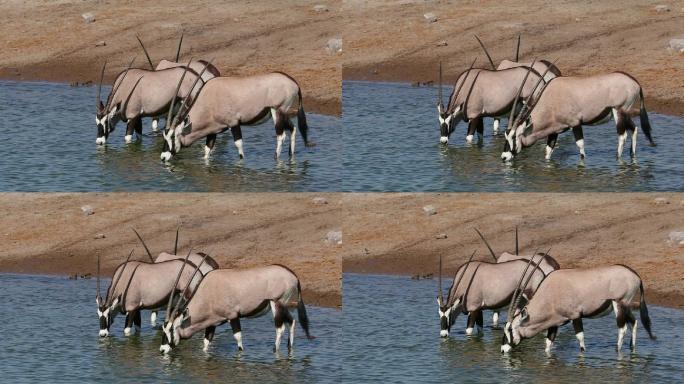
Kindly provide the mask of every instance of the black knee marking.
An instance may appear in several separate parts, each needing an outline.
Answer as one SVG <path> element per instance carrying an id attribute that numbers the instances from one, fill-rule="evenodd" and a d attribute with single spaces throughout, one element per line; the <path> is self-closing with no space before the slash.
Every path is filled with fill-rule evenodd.
<path id="1" fill-rule="evenodd" d="M 237 125 L 239 126 L 231 127 L 231 131 L 234 141 L 236 141 L 242 139 L 242 137 L 241 126 Z"/>
<path id="2" fill-rule="evenodd" d="M 475 324 L 477 314 L 473 312 L 469 312 L 471 313 L 468 313 L 467 324 L 467 328 L 473 328 Z"/>
<path id="3" fill-rule="evenodd" d="M 126 136 L 132 136 L 135 130 L 135 119 L 129 119 L 127 123 Z"/>
<path id="4" fill-rule="evenodd" d="M 285 130 L 289 128 L 288 125 L 289 120 L 285 114 L 277 110 L 276 114 L 276 118 L 275 127 L 276 135 L 279 136 L 283 134 Z"/>
<path id="5" fill-rule="evenodd" d="M 205 339 L 209 340 L 210 342 L 212 341 L 215 334 L 216 326 L 210 326 L 205 329 Z"/>
<path id="6" fill-rule="evenodd" d="M 547 331 L 547 337 L 549 340 L 553 342 L 557 336 L 558 328 L 557 326 L 553 326 L 555 327 L 550 327 Z"/>
<path id="7" fill-rule="evenodd" d="M 480 120 L 479 118 L 476 118 L 469 120 L 468 127 L 467 136 L 469 136 L 474 135 L 478 128 L 478 120 Z"/>
<path id="8" fill-rule="evenodd" d="M 283 326 L 285 320 L 285 316 L 284 312 L 288 311 L 280 303 L 276 303 L 275 308 L 274 319 L 274 323 L 276 328 L 279 328 Z"/>
<path id="9" fill-rule="evenodd" d="M 139 328 L 141 328 L 142 321 L 141 320 L 141 313 L 138 309 L 138 311 L 136 311 L 133 317 L 133 321 L 135 325 Z"/>
<path id="10" fill-rule="evenodd" d="M 583 324 L 582 319 L 574 319 L 576 320 L 572 320 L 572 322 L 575 334 L 577 334 L 581 332 L 583 332 Z"/>
<path id="11" fill-rule="evenodd" d="M 206 146 L 210 148 L 211 149 L 213 149 L 214 146 L 216 141 L 217 135 L 215 134 L 211 134 L 206 137 Z"/>
<path id="12" fill-rule="evenodd" d="M 233 319 L 229 321 L 231 322 L 230 323 L 233 334 L 240 332 L 241 332 L 241 327 L 240 320 L 238 319 Z"/>
<path id="13" fill-rule="evenodd" d="M 553 134 L 550 134 L 547 138 L 547 145 L 552 148 L 554 148 L 556 144 L 558 136 L 557 132 Z"/>
<path id="14" fill-rule="evenodd" d="M 131 313 L 133 312 L 128 312 L 126 315 L 125 324 L 125 328 L 130 328 L 133 326 L 134 314 Z"/>
<path id="15" fill-rule="evenodd" d="M 617 132 L 618 135 L 622 135 L 626 132 L 628 124 L 627 124 L 626 120 L 629 120 L 629 118 L 624 112 L 620 111 L 618 111 L 617 116 L 616 126 Z"/>
<path id="16" fill-rule="evenodd" d="M 481 310 L 477 312 L 476 320 L 476 324 L 477 324 L 479 328 L 484 328 L 483 323 L 484 325 L 483 313 Z"/>
<path id="17" fill-rule="evenodd" d="M 616 319 L 617 327 L 622 329 L 625 325 L 627 321 L 627 317 L 625 309 L 622 305 L 618 305 L 617 310 Z"/>
<path id="18" fill-rule="evenodd" d="M 139 116 L 134 119 L 134 124 L 135 132 L 140 136 L 142 136 L 143 127 L 142 118 Z"/>
<path id="19" fill-rule="evenodd" d="M 579 126 L 573 127 L 572 129 L 575 140 L 576 141 L 582 140 L 583 138 L 583 130 L 581 125 Z"/>

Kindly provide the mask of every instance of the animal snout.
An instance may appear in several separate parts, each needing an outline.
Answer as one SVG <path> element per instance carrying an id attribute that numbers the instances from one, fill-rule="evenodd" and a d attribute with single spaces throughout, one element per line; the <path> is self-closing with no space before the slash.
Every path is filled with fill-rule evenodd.
<path id="1" fill-rule="evenodd" d="M 171 347 L 167 344 L 163 344 L 165 345 L 161 345 L 159 351 L 164 354 L 167 354 L 171 351 Z"/>
<path id="2" fill-rule="evenodd" d="M 108 335 L 108 330 L 104 329 L 101 329 L 99 332 L 99 336 L 102 337 L 107 337 Z"/>
<path id="3" fill-rule="evenodd" d="M 508 151 L 501 153 L 501 159 L 504 161 L 508 161 L 512 160 L 513 156 L 512 152 Z"/>
<path id="4" fill-rule="evenodd" d="M 501 352 L 503 353 L 507 353 L 511 351 L 512 347 L 508 344 L 503 344 L 501 347 Z"/>
<path id="5" fill-rule="evenodd" d="M 441 136 L 440 139 L 440 143 L 443 144 L 447 144 L 448 142 L 448 137 L 446 136 Z"/>
<path id="6" fill-rule="evenodd" d="M 96 144 L 100 145 L 104 145 L 106 142 L 106 138 L 103 136 L 101 137 L 96 138 Z"/>
<path id="7" fill-rule="evenodd" d="M 445 338 L 449 336 L 449 332 L 446 330 L 441 330 L 440 333 L 440 337 Z"/>
<path id="8" fill-rule="evenodd" d="M 167 162 L 171 160 L 172 156 L 171 152 L 169 151 L 164 151 L 166 152 L 162 152 L 160 157 L 162 161 L 166 161 Z"/>

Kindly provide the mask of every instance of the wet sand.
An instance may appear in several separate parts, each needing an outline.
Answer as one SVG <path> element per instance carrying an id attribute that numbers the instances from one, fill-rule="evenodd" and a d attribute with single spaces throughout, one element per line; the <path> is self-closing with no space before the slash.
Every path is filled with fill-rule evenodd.
<path id="1" fill-rule="evenodd" d="M 329 11 L 315 12 L 314 6 L 317 2 L 293 2 L 282 0 L 263 2 L 230 2 L 211 0 L 200 3 L 174 0 L 161 2 L 134 2 L 115 0 L 94 3 L 77 0 L 56 2 L 34 2 L 0 1 L 0 34 L 4 53 L 0 58 L 0 79 L 68 82 L 97 82 L 105 58 L 109 63 L 105 81 L 111 82 L 116 73 L 124 69 L 133 56 L 137 54 L 136 65 L 147 69 L 148 64 L 135 38 L 136 33 L 142 38 L 155 64 L 160 58 L 174 59 L 181 28 L 185 33 L 181 59 L 198 58 L 215 58 L 214 64 L 228 77 L 282 70 L 294 77 L 302 86 L 306 110 L 318 113 L 340 115 L 341 55 L 328 53 L 325 46 L 329 39 L 342 37 L 339 28 L 339 1 L 325 2 Z M 95 14 L 95 21 L 87 24 L 81 15 L 88 12 Z M 95 46 L 103 41 L 106 46 Z"/>
<path id="2" fill-rule="evenodd" d="M 622 70 L 635 76 L 644 87 L 647 109 L 667 114 L 684 115 L 684 53 L 671 52 L 667 48 L 671 38 L 684 38 L 684 5 L 681 1 L 656 3 L 633 0 L 609 0 L 596 2 L 526 1 L 415 1 L 411 0 L 366 2 L 357 0 L 347 0 L 343 5 L 345 49 L 343 79 L 350 80 L 425 82 L 438 80 L 438 61 L 443 61 L 445 82 L 451 84 L 477 55 L 479 67 L 489 67 L 489 63 L 473 35 L 477 34 L 483 40 L 496 64 L 503 59 L 514 59 L 517 34 L 522 34 L 521 60 L 531 61 L 535 57 L 551 60 L 559 59 L 558 64 L 564 75 L 588 75 Z M 670 12 L 656 12 L 655 4 L 669 4 Z M 439 19 L 429 24 L 424 17 L 425 13 L 434 13 Z"/>
<path id="3" fill-rule="evenodd" d="M 155 256 L 162 251 L 172 251 L 176 228 L 179 222 L 183 224 L 180 235 L 179 254 L 187 252 L 191 243 L 194 250 L 206 252 L 217 260 L 222 267 L 235 268 L 266 265 L 276 263 L 291 267 L 301 280 L 304 300 L 310 304 L 332 307 L 341 307 L 341 246 L 326 244 L 327 231 L 339 230 L 339 194 L 285 194 L 269 193 L 247 194 L 139 193 L 69 193 L 5 193 L 0 195 L 1 227 L 0 272 L 65 275 L 95 273 L 97 255 L 101 256 L 104 275 L 111 276 L 115 267 L 124 261 L 131 249 L 135 249 L 135 259 L 146 260 L 147 255 L 130 228 L 135 227 L 141 234 Z M 329 204 L 315 204 L 311 199 L 322 195 Z M 86 215 L 80 208 L 86 205 L 92 206 L 94 214 Z"/>
<path id="4" fill-rule="evenodd" d="M 684 231 L 684 194 L 680 193 L 618 193 L 544 194 L 475 193 L 469 194 L 345 194 L 343 200 L 345 210 L 343 272 L 378 274 L 420 275 L 437 274 L 439 256 L 443 257 L 445 272 L 449 282 L 460 263 L 464 263 L 474 250 L 478 250 L 477 260 L 491 261 L 491 256 L 472 228 L 476 227 L 481 230 L 497 253 L 514 250 L 514 229 L 519 226 L 521 253 L 551 250 L 550 254 L 564 267 L 580 267 L 621 263 L 630 266 L 640 274 L 644 282 L 648 302 L 669 307 L 684 308 L 684 246 L 671 245 L 666 242 L 671 231 Z M 432 204 L 438 213 L 426 216 L 422 208 Z"/>

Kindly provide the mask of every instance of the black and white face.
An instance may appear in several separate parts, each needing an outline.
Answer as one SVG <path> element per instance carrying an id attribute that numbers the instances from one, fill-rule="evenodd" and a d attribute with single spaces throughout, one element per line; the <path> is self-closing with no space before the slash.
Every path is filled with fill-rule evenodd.
<path id="1" fill-rule="evenodd" d="M 160 348 L 160 352 L 164 354 L 168 354 L 171 350 L 177 346 L 180 341 L 180 336 L 178 330 L 183 322 L 187 317 L 187 309 L 179 316 L 177 316 L 169 321 L 165 321 L 162 327 L 162 340 Z"/>
<path id="2" fill-rule="evenodd" d="M 438 312 L 440 319 L 440 337 L 445 338 L 449 336 L 451 326 L 453 325 L 457 317 L 457 313 L 455 309 L 458 304 L 458 299 L 454 306 L 448 307 L 442 304 L 439 298 L 437 298 L 438 308 Z"/>
<path id="3" fill-rule="evenodd" d="M 450 134 L 453 132 L 453 115 L 448 115 L 441 104 L 437 105 L 438 112 L 438 116 L 440 127 L 440 143 L 447 144 L 449 139 Z"/>
<path id="4" fill-rule="evenodd" d="M 509 132 L 505 134 L 506 141 L 505 145 L 504 150 L 501 156 L 502 160 L 506 161 L 510 161 L 521 151 L 522 147 L 522 139 L 523 133 L 527 131 L 531 128 L 531 124 L 529 118 L 523 122 Z"/>
<path id="5" fill-rule="evenodd" d="M 188 117 L 187 117 L 175 126 L 165 131 L 163 134 L 165 141 L 164 147 L 161 156 L 161 161 L 170 161 L 173 156 L 177 154 L 180 150 L 182 146 L 180 140 L 180 135 L 177 133 L 182 133 L 189 129 L 190 125 L 188 121 Z"/>
<path id="6" fill-rule="evenodd" d="M 99 337 L 107 337 L 109 334 L 109 329 L 114 320 L 116 309 L 119 303 L 119 299 L 118 298 L 113 301 L 111 306 L 107 306 L 101 302 L 99 295 L 96 299 L 97 307 L 97 312 L 99 320 Z"/>
<path id="7" fill-rule="evenodd" d="M 504 335 L 502 339 L 501 352 L 506 353 L 512 350 L 512 348 L 520 343 L 522 339 L 520 332 L 520 327 L 528 318 L 527 309 L 523 308 L 522 310 L 516 310 L 515 314 L 513 315 L 512 320 L 507 322 L 504 328 Z"/>
<path id="8" fill-rule="evenodd" d="M 104 109 L 97 112 L 95 119 L 97 127 L 97 133 L 96 144 L 101 145 L 105 144 L 109 134 L 113 129 L 116 123 L 115 119 L 117 115 L 118 106 L 115 106 L 113 110 L 109 114 L 105 113 Z"/>

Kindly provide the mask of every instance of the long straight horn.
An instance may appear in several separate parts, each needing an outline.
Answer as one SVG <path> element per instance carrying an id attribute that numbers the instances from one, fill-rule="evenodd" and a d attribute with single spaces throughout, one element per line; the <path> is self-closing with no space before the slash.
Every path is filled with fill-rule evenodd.
<path id="1" fill-rule="evenodd" d="M 481 232 L 476 228 L 473 229 L 478 233 L 478 234 L 485 244 L 490 252 L 490 253 L 494 259 L 495 263 L 497 260 L 497 258 L 495 253 L 490 245 Z"/>
<path id="2" fill-rule="evenodd" d="M 472 69 L 478 58 L 476 57 L 471 63 L 468 69 L 464 72 L 462 72 L 466 75 L 463 77 L 463 81 L 458 86 L 455 90 L 453 94 L 453 100 L 456 100 L 460 92 L 460 91 L 464 85 L 466 80 L 469 73 Z M 447 106 L 447 111 L 449 108 L 449 106 Z"/>
<path id="3" fill-rule="evenodd" d="M 519 255 L 519 245 L 518 230 L 518 226 L 516 226 L 515 231 L 515 255 Z"/>
<path id="4" fill-rule="evenodd" d="M 528 69 L 518 90 L 515 98 L 513 104 L 509 117 L 507 132 L 509 132 L 514 125 L 513 123 L 515 110 L 520 97 L 520 95 L 523 89 L 527 79 L 530 73 L 533 69 L 532 68 L 536 61 L 536 57 Z"/>
<path id="5" fill-rule="evenodd" d="M 442 80 L 442 63 L 440 59 L 439 66 L 439 89 L 438 91 L 439 105 L 442 109 L 444 108 L 443 103 L 443 99 Z"/>
<path id="6" fill-rule="evenodd" d="M 477 35 L 474 35 L 474 36 L 477 40 L 484 51 L 490 63 L 492 69 L 495 70 L 496 70 L 496 68 L 491 57 L 482 41 L 481 41 Z"/>
<path id="7" fill-rule="evenodd" d="M 184 34 L 183 30 L 178 44 L 177 51 L 175 59 L 176 63 L 177 62 L 179 61 L 180 53 L 183 40 Z"/>
<path id="8" fill-rule="evenodd" d="M 107 61 L 105 59 L 101 72 L 100 80 L 99 81 L 97 91 L 97 101 L 96 99 L 97 110 L 101 112 L 104 107 L 104 105 L 101 100 L 101 89 L 104 75 L 106 66 L 107 65 Z"/>
<path id="9" fill-rule="evenodd" d="M 101 301 L 101 297 L 100 290 L 101 292 L 100 285 L 100 256 L 98 253 L 97 262 L 97 294 L 96 296 L 98 300 L 98 305 Z"/>
<path id="10" fill-rule="evenodd" d="M 442 257 L 440 254 L 439 261 L 439 265 L 438 284 L 439 293 L 438 298 L 439 296 L 440 305 L 443 305 L 443 298 L 442 279 Z"/>
<path id="11" fill-rule="evenodd" d="M 517 44 L 515 58 L 515 62 L 518 62 L 519 60 L 519 53 L 521 40 L 521 36 L 520 34 L 518 35 Z"/>
<path id="12" fill-rule="evenodd" d="M 180 224 L 177 228 L 175 240 L 174 246 L 174 250 L 173 254 L 176 255 L 177 255 L 178 245 L 179 236 Z"/>
<path id="13" fill-rule="evenodd" d="M 132 249 L 123 265 L 123 267 L 120 274 L 116 278 L 111 286 L 111 292 L 113 293 L 125 269 L 126 265 L 127 264 L 134 253 L 134 250 Z M 107 298 L 107 305 L 109 305 L 112 298 L 108 297 Z"/>
<path id="14" fill-rule="evenodd" d="M 176 116 L 174 119 L 174 124 L 171 126 L 174 126 L 177 122 L 176 120 L 178 116 L 181 116 L 181 113 L 186 106 L 187 106 L 187 102 L 189 99 L 192 93 L 192 91 L 200 80 L 201 80 L 201 77 L 206 70 L 210 66 L 214 59 L 213 58 L 208 62 L 207 62 L 202 70 L 197 76 L 195 80 L 190 88 L 188 93 L 184 98 L 183 100 Z"/>
<path id="15" fill-rule="evenodd" d="M 462 274 L 460 275 L 456 282 L 453 286 L 453 290 L 455 291 L 460 283 L 460 282 L 464 276 L 468 266 L 477 252 L 477 250 L 473 252 L 468 260 L 464 265 L 463 263 L 464 266 Z"/>
<path id="16" fill-rule="evenodd" d="M 115 84 L 110 94 L 110 97 L 107 104 L 105 108 L 106 111 L 109 111 L 111 105 L 110 105 L 113 100 L 114 96 L 118 90 L 119 88 L 123 83 L 129 70 L 130 70 L 133 64 L 137 57 L 138 56 L 134 56 L 134 57 L 129 63 L 121 78 L 121 79 L 118 84 Z"/>
<path id="17" fill-rule="evenodd" d="M 150 69 L 154 70 L 154 66 L 151 59 L 149 54 L 141 40 L 137 34 L 136 33 L 136 38 L 140 44 L 145 54 L 149 64 L 150 65 Z"/>
<path id="18" fill-rule="evenodd" d="M 140 82 L 143 78 L 145 76 L 140 76 L 134 85 L 122 106 L 121 113 L 122 111 L 124 117 L 126 116 L 126 112 L 128 104 L 135 90 Z"/>
<path id="19" fill-rule="evenodd" d="M 170 107 L 168 112 L 166 121 L 167 129 L 170 132 L 173 128 L 173 124 L 169 123 L 176 119 L 174 115 L 172 119 L 173 110 L 178 93 L 187 71 L 192 60 L 192 57 L 185 67 L 182 75 L 177 85 L 171 101 Z"/>
<path id="20" fill-rule="evenodd" d="M 147 252 L 148 256 L 154 264 L 154 259 L 148 247 L 141 236 L 137 231 L 134 227 L 131 228 L 138 238 Z"/>
<path id="21" fill-rule="evenodd" d="M 196 267 L 193 273 L 188 281 L 185 286 L 179 297 L 179 299 L 174 307 L 173 311 L 172 312 L 172 316 L 168 317 L 170 318 L 174 317 L 177 312 L 179 307 L 180 307 L 180 302 L 185 299 L 185 295 L 191 284 L 193 280 L 200 268 L 204 263 L 208 255 L 206 254 L 205 253 L 201 261 Z"/>
<path id="22" fill-rule="evenodd" d="M 525 280 L 525 281 L 520 288 L 518 295 L 514 304 L 513 308 L 517 308 L 523 295 L 523 292 L 525 288 L 531 279 L 534 274 L 535 270 L 538 266 L 538 264 L 535 264 L 535 267 Z M 535 253 L 531 258 L 531 261 L 533 261 L 536 255 Z M 548 248 L 547 255 L 550 250 L 552 248 Z M 531 263 L 527 265 L 529 266 Z"/>
<path id="23" fill-rule="evenodd" d="M 537 88 L 543 80 L 545 76 L 558 60 L 557 58 L 554 62 L 547 66 L 546 70 L 543 72 L 532 90 L 532 92 L 528 96 L 525 101 L 525 105 L 529 107 L 531 101 L 534 95 Z"/>
<path id="24" fill-rule="evenodd" d="M 521 284 L 532 262 L 533 258 L 532 259 L 531 257 L 522 273 L 514 291 L 509 306 L 507 314 L 507 321 L 511 321 L 512 315 L 513 313 L 514 303 L 516 303 L 516 297 L 518 294 L 520 287 Z"/>
<path id="25" fill-rule="evenodd" d="M 191 247 L 186 256 L 181 267 L 172 287 L 170 297 L 169 295 L 169 300 L 167 304 L 166 312 L 166 316 L 167 320 L 171 318 L 169 315 L 170 313 L 172 301 L 174 296 L 175 288 L 179 281 L 184 268 L 192 251 Z"/>

